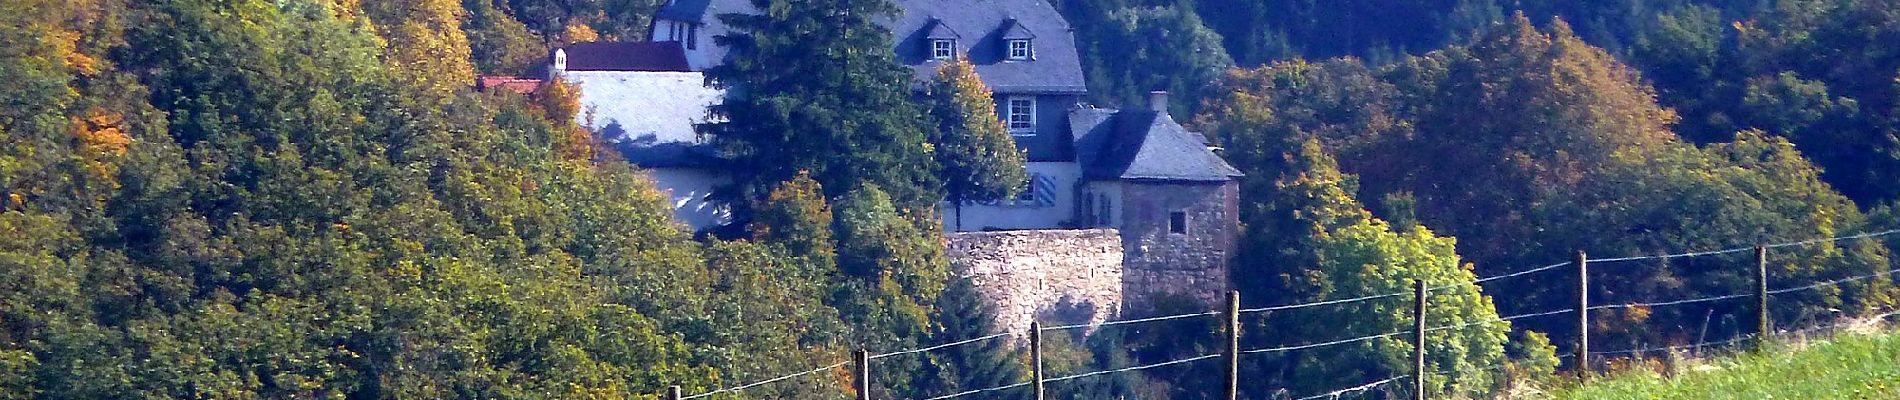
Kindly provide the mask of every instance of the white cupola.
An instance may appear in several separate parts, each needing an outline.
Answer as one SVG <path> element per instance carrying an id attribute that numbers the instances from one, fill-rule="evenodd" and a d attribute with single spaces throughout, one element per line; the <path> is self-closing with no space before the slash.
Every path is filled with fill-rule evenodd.
<path id="1" fill-rule="evenodd" d="M 565 74 L 567 67 L 567 55 L 564 50 L 556 48 L 553 52 L 551 65 L 549 70 L 550 80 Z"/>

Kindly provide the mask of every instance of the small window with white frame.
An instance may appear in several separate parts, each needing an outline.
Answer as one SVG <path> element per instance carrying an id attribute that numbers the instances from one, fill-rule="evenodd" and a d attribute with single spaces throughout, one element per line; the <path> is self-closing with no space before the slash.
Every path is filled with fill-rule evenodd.
<path id="1" fill-rule="evenodd" d="M 950 39 L 935 39 L 931 41 L 931 51 L 932 59 L 939 60 L 949 60 L 955 58 L 955 41 Z"/>
<path id="2" fill-rule="evenodd" d="M 1030 39 L 1012 39 L 1007 42 L 1008 48 L 1008 60 L 1024 61 L 1031 60 L 1033 53 Z"/>
<path id="3" fill-rule="evenodd" d="M 1033 178 L 1028 181 L 1019 193 L 1013 199 L 1016 204 L 1021 205 L 1033 205 L 1036 201 L 1036 189 Z"/>
<path id="4" fill-rule="evenodd" d="M 1015 135 L 1033 135 L 1036 125 L 1036 99 L 1032 96 L 1008 97 L 1006 112 L 1006 122 L 1011 133 Z"/>

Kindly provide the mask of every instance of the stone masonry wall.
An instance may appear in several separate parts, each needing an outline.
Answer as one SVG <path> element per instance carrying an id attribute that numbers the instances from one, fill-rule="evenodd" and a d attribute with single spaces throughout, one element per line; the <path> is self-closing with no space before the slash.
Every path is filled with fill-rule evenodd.
<path id="1" fill-rule="evenodd" d="M 1026 332 L 1032 320 L 1040 320 L 1045 324 L 1100 323 L 1118 315 L 1121 309 L 1123 283 L 1122 246 L 1120 234 L 1114 229 L 1092 229 L 1088 230 L 1041 230 L 953 233 L 947 234 L 947 251 L 954 273 L 970 278 L 986 299 L 997 308 L 997 327 L 1013 332 Z"/>
<path id="2" fill-rule="evenodd" d="M 1125 259 L 1125 309 L 1133 313 L 1145 313 L 1154 306 L 1154 296 L 1162 294 L 1180 295 L 1200 301 L 1203 306 L 1215 306 L 1224 303 L 1224 293 L 1228 288 L 1228 262 L 1237 244 L 1238 214 L 1237 184 L 1231 181 L 1221 184 L 1159 183 L 1124 182 L 1122 188 L 1123 204 L 1120 228 L 1123 235 Z M 1182 235 L 1169 230 L 1169 214 L 1176 211 L 1186 212 L 1187 232 Z"/>

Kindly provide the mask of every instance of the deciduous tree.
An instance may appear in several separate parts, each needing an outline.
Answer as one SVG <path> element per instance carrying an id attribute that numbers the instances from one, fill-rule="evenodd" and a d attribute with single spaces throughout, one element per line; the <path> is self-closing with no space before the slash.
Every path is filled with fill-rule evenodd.
<path id="1" fill-rule="evenodd" d="M 928 109 L 936 127 L 932 136 L 932 150 L 941 171 L 948 201 L 955 210 L 955 226 L 961 227 L 962 203 L 970 201 L 992 201 L 1010 198 L 1025 188 L 1028 178 L 1024 153 L 1017 148 L 1013 138 L 995 113 L 996 107 L 991 91 L 981 81 L 972 65 L 964 57 L 942 64 L 928 90 Z"/>

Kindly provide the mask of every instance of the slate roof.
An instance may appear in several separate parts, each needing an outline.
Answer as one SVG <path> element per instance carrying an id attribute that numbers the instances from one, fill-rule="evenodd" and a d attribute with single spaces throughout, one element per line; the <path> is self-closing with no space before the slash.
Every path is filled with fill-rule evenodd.
<path id="1" fill-rule="evenodd" d="M 895 0 L 903 15 L 890 25 L 896 42 L 894 48 L 899 62 L 912 67 L 917 81 L 927 81 L 934 77 L 939 61 L 931 59 L 928 37 L 940 27 L 960 34 L 956 44 L 961 53 L 968 56 L 982 80 L 998 94 L 1084 94 L 1087 90 L 1071 26 L 1056 9 L 1043 0 Z M 1033 59 L 1029 61 L 1007 61 L 1006 37 L 1012 37 L 1033 36 Z"/>
<path id="2" fill-rule="evenodd" d="M 567 71 L 663 71 L 686 72 L 691 70 L 687 62 L 683 48 L 676 42 L 591 42 L 570 44 L 560 49 L 567 54 Z"/>
<path id="3" fill-rule="evenodd" d="M 1244 175 L 1231 166 L 1206 147 L 1203 137 L 1188 131 L 1166 114 L 1151 111 L 1081 108 L 1070 113 L 1078 163 L 1082 166 L 1084 178 L 1091 180 L 1127 180 L 1209 182 L 1225 182 Z"/>
<path id="4" fill-rule="evenodd" d="M 641 71 L 570 71 L 565 78 L 581 87 L 582 115 L 577 116 L 582 124 L 588 124 L 602 140 L 614 146 L 631 162 L 646 167 L 714 166 L 721 160 L 697 133 L 697 126 L 707 122 L 708 108 L 723 101 L 724 91 L 706 86 L 704 75 L 699 72 Z"/>
<path id="5" fill-rule="evenodd" d="M 756 10 L 748 0 L 673 0 L 662 6 L 656 14 L 656 18 L 681 21 L 710 22 L 716 15 L 726 13 L 752 13 Z"/>
<path id="6" fill-rule="evenodd" d="M 1001 38 L 1006 39 L 1033 39 L 1037 37 L 1029 28 L 1012 18 L 1004 21 L 1005 26 L 1001 32 Z"/>
<path id="7" fill-rule="evenodd" d="M 895 0 L 902 13 L 896 20 L 884 24 L 890 28 L 896 42 L 893 46 L 899 61 L 913 68 L 916 81 L 925 82 L 934 77 L 938 61 L 931 58 L 929 38 L 954 35 L 960 54 L 967 54 L 981 77 L 995 92 L 1003 94 L 1084 94 L 1087 90 L 1071 26 L 1055 8 L 1043 0 Z M 723 25 L 715 20 L 717 15 L 727 13 L 757 13 L 748 0 L 675 0 L 656 14 L 659 19 L 689 21 L 714 25 L 720 28 L 716 34 L 724 34 Z M 1033 59 L 1029 61 L 1008 61 L 1005 38 L 1033 38 Z"/>
<path id="8" fill-rule="evenodd" d="M 926 22 L 925 35 L 926 39 L 960 39 L 962 36 L 940 20 L 932 19 Z"/>

